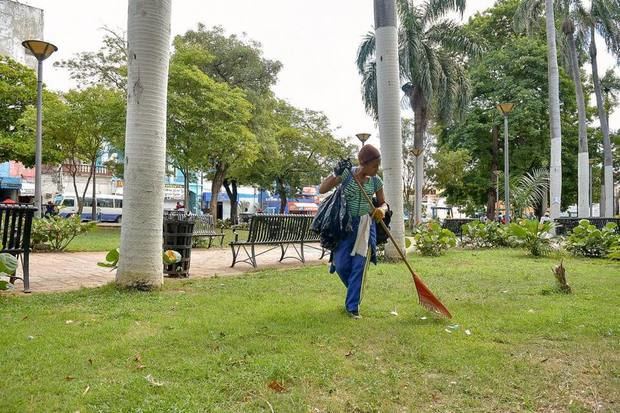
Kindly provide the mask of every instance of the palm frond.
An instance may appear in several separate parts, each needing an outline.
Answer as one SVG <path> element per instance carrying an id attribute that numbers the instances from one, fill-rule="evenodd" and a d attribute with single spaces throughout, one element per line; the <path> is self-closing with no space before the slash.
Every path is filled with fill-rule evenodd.
<path id="1" fill-rule="evenodd" d="M 363 38 L 362 42 L 359 47 L 357 52 L 356 65 L 360 74 L 363 75 L 366 67 L 369 62 L 374 59 L 375 55 L 376 45 L 375 32 L 368 32 Z"/>
<path id="2" fill-rule="evenodd" d="M 422 20 L 427 24 L 438 20 L 444 17 L 449 13 L 454 12 L 458 12 L 462 19 L 466 4 L 466 0 L 428 0 L 421 6 L 422 14 Z"/>
<path id="3" fill-rule="evenodd" d="M 362 97 L 366 112 L 376 120 L 378 119 L 378 99 L 377 90 L 376 67 L 376 62 L 374 61 L 367 64 L 362 75 Z"/>
<path id="4" fill-rule="evenodd" d="M 540 27 L 545 8 L 545 4 L 544 0 L 522 0 L 519 4 L 515 13 L 514 20 L 514 27 L 516 32 L 526 32 L 529 34 L 533 32 Z"/>
<path id="5" fill-rule="evenodd" d="M 471 57 L 480 57 L 482 50 L 479 44 L 471 39 L 462 29 L 462 27 L 451 21 L 444 21 L 431 26 L 426 32 L 425 37 L 430 41 L 439 45 L 446 50 L 458 54 L 465 54 Z"/>
<path id="6" fill-rule="evenodd" d="M 517 178 L 514 178 L 511 183 L 512 199 L 512 204 L 514 205 L 515 211 L 521 213 L 526 208 L 535 206 L 541 202 L 546 191 L 549 191 L 549 172 L 545 169 L 538 168 L 529 173 Z"/>

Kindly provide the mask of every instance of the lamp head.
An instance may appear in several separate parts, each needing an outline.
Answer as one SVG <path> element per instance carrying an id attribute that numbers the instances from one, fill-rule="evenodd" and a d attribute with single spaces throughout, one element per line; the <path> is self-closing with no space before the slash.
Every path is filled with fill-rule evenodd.
<path id="1" fill-rule="evenodd" d="M 363 145 L 364 145 L 366 141 L 370 138 L 371 135 L 368 133 L 359 133 L 355 135 L 360 141 L 362 144 Z"/>
<path id="2" fill-rule="evenodd" d="M 504 116 L 509 114 L 513 109 L 514 108 L 514 104 L 512 103 L 501 103 L 496 106 L 497 108 Z"/>
<path id="3" fill-rule="evenodd" d="M 58 50 L 56 46 L 50 43 L 44 41 L 38 40 L 27 40 L 22 42 L 22 44 L 38 61 L 42 61 L 48 58 L 50 55 Z"/>

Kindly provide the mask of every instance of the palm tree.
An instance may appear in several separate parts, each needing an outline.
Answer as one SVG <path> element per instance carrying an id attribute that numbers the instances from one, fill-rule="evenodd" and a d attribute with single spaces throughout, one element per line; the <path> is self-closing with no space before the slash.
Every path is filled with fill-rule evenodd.
<path id="1" fill-rule="evenodd" d="M 416 7 L 411 0 L 397 0 L 397 9 L 401 24 L 398 32 L 400 80 L 403 84 L 402 88 L 414 114 L 414 153 L 416 157 L 416 181 L 415 222 L 420 222 L 422 194 L 424 182 L 423 152 L 424 138 L 432 112 L 436 110 L 436 115 L 446 121 L 455 113 L 461 112 L 465 107 L 469 94 L 469 86 L 463 61 L 465 55 L 477 55 L 480 49 L 462 33 L 458 25 L 444 17 L 449 13 L 456 11 L 462 14 L 465 7 L 465 0 L 430 0 Z M 362 91 L 366 110 L 376 118 L 381 112 L 377 99 L 377 62 L 379 38 L 368 32 L 358 49 L 357 62 L 358 69 L 362 77 Z"/>
<path id="2" fill-rule="evenodd" d="M 376 77 L 374 85 L 377 114 L 383 162 L 386 200 L 392 205 L 393 213 L 392 236 L 402 249 L 405 245 L 402 177 L 403 166 L 402 159 L 400 106 L 398 39 L 395 0 L 374 0 L 375 27 L 376 51 L 377 55 L 381 57 L 373 67 L 373 72 Z M 396 249 L 389 243 L 386 247 L 386 257 L 392 259 L 397 259 L 399 255 Z"/>
<path id="3" fill-rule="evenodd" d="M 148 289 L 161 286 L 163 282 L 162 253 L 161 243 L 165 170 L 167 82 L 170 41 L 171 0 L 145 1 L 129 0 L 128 21 L 128 85 L 125 157 L 125 178 L 123 220 L 121 235 L 120 260 L 116 277 L 117 285 Z"/>
<path id="4" fill-rule="evenodd" d="M 544 10 L 545 15 L 548 63 L 548 80 L 551 145 L 550 152 L 550 171 L 549 175 L 550 185 L 550 215 L 552 219 L 558 218 L 560 214 L 562 179 L 561 154 L 561 134 L 559 88 L 559 69 L 557 61 L 556 30 L 555 25 L 554 0 L 525 0 L 520 3 L 515 16 L 515 28 L 520 29 L 526 28 L 529 32 L 532 25 L 538 22 L 538 18 Z"/>
<path id="5" fill-rule="evenodd" d="M 611 144 L 609 134 L 608 116 L 603 99 L 601 80 L 598 73 L 597 52 L 595 37 L 597 33 L 602 36 L 608 48 L 617 55 L 620 54 L 620 2 L 607 0 L 592 0 L 591 7 L 589 14 L 579 3 L 578 11 L 582 23 L 588 31 L 589 37 L 589 52 L 592 69 L 592 78 L 603 140 L 603 152 L 604 156 L 603 167 L 603 182 L 601 194 L 601 217 L 613 217 L 613 161 Z"/>

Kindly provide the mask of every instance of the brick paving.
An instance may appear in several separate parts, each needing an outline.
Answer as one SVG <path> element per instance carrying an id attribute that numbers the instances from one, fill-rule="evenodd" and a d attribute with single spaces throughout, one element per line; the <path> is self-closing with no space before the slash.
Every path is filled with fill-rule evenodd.
<path id="1" fill-rule="evenodd" d="M 30 258 L 30 285 L 32 293 L 70 291 L 82 288 L 98 287 L 114 281 L 115 271 L 97 266 L 97 262 L 104 260 L 106 252 L 66 252 L 62 253 L 31 253 Z M 327 257 L 320 261 L 320 251 L 309 248 L 304 249 L 306 264 L 294 259 L 286 259 L 282 262 L 278 261 L 281 253 L 279 247 L 257 257 L 257 270 L 245 263 L 237 263 L 234 268 L 230 268 L 232 261 L 232 253 L 230 248 L 212 248 L 210 249 L 193 249 L 191 256 L 190 278 L 205 278 L 214 276 L 238 274 L 271 268 L 280 269 L 286 269 L 295 268 L 306 265 L 327 265 Z M 23 288 L 22 282 L 16 281 L 15 292 L 21 292 Z M 257 253 L 268 249 L 259 247 Z M 22 271 L 19 267 L 18 274 Z"/>

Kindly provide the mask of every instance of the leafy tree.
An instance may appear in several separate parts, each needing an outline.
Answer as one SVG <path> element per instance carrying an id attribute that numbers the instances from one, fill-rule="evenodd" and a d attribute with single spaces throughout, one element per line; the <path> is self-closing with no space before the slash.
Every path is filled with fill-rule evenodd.
<path id="1" fill-rule="evenodd" d="M 312 184 L 319 184 L 322 177 L 327 176 L 338 159 L 349 156 L 353 152 L 354 148 L 335 138 L 330 128 L 328 117 L 322 113 L 309 110 L 302 111 L 293 107 L 282 101 L 278 101 L 275 114 L 277 129 L 275 136 L 275 145 L 268 147 L 271 152 L 259 157 L 251 169 L 247 170 L 243 179 L 258 186 L 271 189 L 280 196 L 280 212 L 284 213 L 287 198 L 300 193 L 303 187 Z"/>
<path id="2" fill-rule="evenodd" d="M 263 55 L 261 44 L 243 36 L 227 35 L 223 28 L 218 25 L 210 29 L 200 22 L 197 28 L 175 38 L 175 45 L 188 47 L 199 48 L 207 52 L 212 58 L 203 60 L 196 66 L 214 80 L 228 84 L 232 88 L 239 88 L 245 93 L 245 97 L 252 105 L 252 115 L 249 125 L 250 130 L 254 134 L 261 145 L 268 147 L 273 144 L 274 132 L 270 113 L 273 109 L 271 88 L 275 83 L 282 64 L 278 61 L 266 59 Z M 234 164 L 237 176 L 224 175 L 222 182 L 226 189 L 231 203 L 231 220 L 236 223 L 237 215 L 237 191 L 238 177 L 246 174 L 239 168 L 250 168 L 251 164 L 242 162 Z M 217 202 L 218 192 L 212 192 L 212 211 Z"/>
<path id="3" fill-rule="evenodd" d="M 187 205 L 189 179 L 191 174 L 209 165 L 214 166 L 212 194 L 218 193 L 230 165 L 251 163 L 256 158 L 257 144 L 255 136 L 249 129 L 252 105 L 246 100 L 244 92 L 237 88 L 232 88 L 225 83 L 215 81 L 198 68 L 212 57 L 201 47 L 175 42 L 176 50 L 170 66 L 168 104 L 168 135 L 167 146 L 168 156 L 176 168 L 181 170 L 185 178 L 185 205 Z M 216 212 L 217 198 L 213 196 L 211 202 L 212 211 Z"/>
<path id="4" fill-rule="evenodd" d="M 511 18 L 517 2 L 505 2 L 472 19 L 466 28 L 471 34 L 485 43 L 488 48 L 484 55 L 468 70 L 472 87 L 472 99 L 463 120 L 443 129 L 439 135 L 440 150 L 447 149 L 451 151 L 462 149 L 470 152 L 471 160 L 463 177 L 462 185 L 448 185 L 445 190 L 450 203 L 468 205 L 468 211 L 479 210 L 485 203 L 490 206 L 495 203 L 496 178 L 492 171 L 503 169 L 503 159 L 497 148 L 498 135 L 493 139 L 492 129 L 501 123 L 501 117 L 495 107 L 498 102 L 513 102 L 517 105 L 510 116 L 509 133 L 510 176 L 522 176 L 534 169 L 548 165 L 548 154 L 550 149 L 547 97 L 547 79 L 546 46 L 541 37 L 527 37 L 513 32 L 511 28 Z M 564 133 L 563 168 L 563 207 L 567 206 L 576 200 L 576 127 L 574 91 L 570 78 L 561 70 L 560 83 L 562 105 L 561 120 Z M 495 33 L 506 33 L 502 37 Z"/>
<path id="5" fill-rule="evenodd" d="M 54 63 L 54 66 L 63 68 L 68 70 L 71 78 L 77 81 L 80 87 L 85 87 L 99 85 L 117 89 L 124 92 L 126 91 L 127 78 L 127 42 L 125 33 L 119 33 L 107 27 L 101 28 L 105 33 L 102 40 L 103 45 L 97 52 L 83 52 L 70 59 L 64 60 Z"/>

